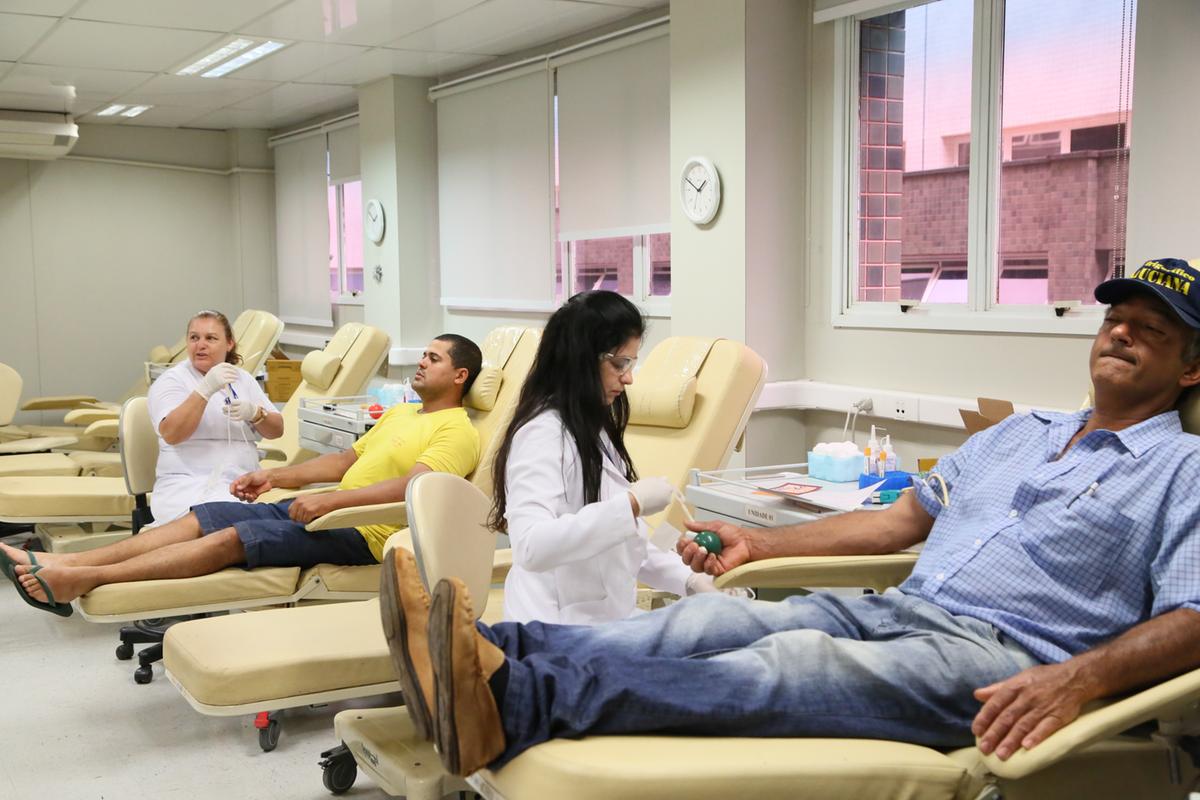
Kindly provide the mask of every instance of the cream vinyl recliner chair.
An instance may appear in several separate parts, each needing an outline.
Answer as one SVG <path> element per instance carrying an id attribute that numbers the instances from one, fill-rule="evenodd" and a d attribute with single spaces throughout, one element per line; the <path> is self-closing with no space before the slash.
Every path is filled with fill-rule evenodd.
<path id="1" fill-rule="evenodd" d="M 1187 798 L 1200 779 L 1194 760 L 1200 731 L 1200 669 L 1132 694 L 1092 705 L 1080 717 L 1031 750 L 1020 750 L 1005 762 L 971 747 L 947 750 L 880 740 L 801 738 L 735 738 L 667 736 L 613 736 L 551 741 L 528 750 L 500 771 L 481 770 L 467 784 L 489 798 L 531 798 L 567 794 L 577 800 L 635 796 L 688 800 L 737 796 L 821 800 L 1054 800 L 1067 797 L 1106 798 Z M 438 797 L 463 788 L 463 782 L 431 766 L 432 746 L 418 739 L 403 708 L 344 711 L 335 718 L 336 731 L 353 758 L 388 790 L 414 799 Z M 880 557 L 781 558 L 746 564 L 722 576 L 717 583 L 721 587 L 892 586 L 904 578 L 917 556 L 904 553 Z M 353 768 L 341 750 L 330 752 L 325 781 L 353 779 Z M 1180 408 L 1185 430 L 1200 433 L 1200 394 L 1193 394 Z"/>
<path id="2" fill-rule="evenodd" d="M 378 601 L 373 598 L 362 602 L 283 609 L 190 622 L 175 626 L 164 641 L 166 674 L 194 708 L 206 715 L 229 716 L 256 713 L 262 747 L 272 750 L 281 729 L 277 712 L 294 707 L 387 693 L 398 688 L 386 656 L 378 621 Z M 485 496 L 490 496 L 492 463 L 519 398 L 521 387 L 535 357 L 540 330 L 501 327 L 491 332 L 481 344 L 485 367 L 464 401 L 480 436 L 481 458 L 471 480 Z M 391 503 L 335 511 L 309 524 L 311 530 L 384 523 L 407 526 L 407 503 Z M 350 580 L 373 596 L 378 590 L 379 566 L 328 568 L 337 571 L 333 580 Z M 391 536 L 387 545 L 411 547 L 407 529 Z"/>
<path id="3" fill-rule="evenodd" d="M 255 615 L 188 622 L 174 627 L 165 641 L 165 666 L 170 679 L 199 712 L 214 715 L 235 715 L 262 709 L 283 709 L 311 703 L 381 694 L 398 689 L 379 622 L 377 600 L 332 607 L 277 610 Z M 626 433 L 626 444 L 641 475 L 662 474 L 681 487 L 691 466 L 712 470 L 724 465 L 734 449 L 765 380 L 766 368 L 760 357 L 738 342 L 676 337 L 659 344 L 646 359 L 629 394 L 633 411 Z M 310 524 L 310 530 L 391 520 L 389 504 L 335 512 Z M 490 459 L 482 463 L 472 483 L 490 497 Z M 512 555 L 504 549 L 494 557 L 493 580 L 502 580 Z M 389 545 L 411 548 L 408 532 L 400 531 L 389 540 Z M 488 614 L 502 614 L 502 602 L 495 602 Z"/>
<path id="4" fill-rule="evenodd" d="M 66 410 L 65 426 L 11 425 L 13 415 L 0 413 L 0 456 L 0 476 L 92 476 L 121 477 L 120 460 L 115 452 L 107 452 L 115 442 L 114 426 L 92 424 L 116 419 L 122 404 L 96 401 L 92 396 L 32 398 L 21 406 L 23 411 Z M 269 312 L 251 309 L 243 312 L 231 324 L 239 351 L 243 356 L 242 367 L 252 374 L 257 374 L 275 347 L 284 329 L 283 322 Z M 150 353 L 149 363 L 172 365 L 186 358 L 186 338 L 182 338 L 172 347 L 156 346 Z M 122 399 L 145 395 L 148 388 L 148 378 L 144 373 Z M 11 378 L 0 373 L 0 395 L 6 404 L 11 385 Z M 21 392 L 18 375 L 17 396 Z M 64 449 L 68 452 L 47 452 Z"/>

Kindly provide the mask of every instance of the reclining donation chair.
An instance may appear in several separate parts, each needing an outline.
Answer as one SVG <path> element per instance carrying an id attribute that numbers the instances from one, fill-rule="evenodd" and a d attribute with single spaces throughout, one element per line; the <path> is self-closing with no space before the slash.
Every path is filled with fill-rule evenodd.
<path id="1" fill-rule="evenodd" d="M 397 689 L 379 624 L 378 603 L 373 599 L 361 602 L 282 609 L 189 622 L 174 626 L 164 642 L 166 674 L 193 707 L 203 714 L 225 716 L 258 713 L 261 745 L 272 750 L 279 732 L 278 712 L 293 707 L 386 693 Z M 540 331 L 515 328 L 495 329 L 482 343 L 485 367 L 465 400 L 480 438 L 481 458 L 471 480 L 486 497 L 490 495 L 491 466 L 536 351 Z M 335 511 L 309 524 L 310 530 L 380 523 L 407 525 L 407 503 L 391 503 Z M 374 595 L 378 588 L 379 566 L 324 568 L 334 574 L 330 581 L 349 581 Z M 391 536 L 387 545 L 412 548 L 407 529 Z"/>
<path id="2" fill-rule="evenodd" d="M 0 460 L 0 476 L 59 476 L 92 475 L 120 477 L 120 461 L 116 453 L 107 451 L 115 441 L 115 426 L 93 425 L 98 422 L 116 419 L 121 407 L 120 403 L 102 403 L 89 396 L 33 398 L 21 406 L 24 411 L 68 409 L 65 426 L 10 425 L 12 414 L 0 417 L 0 453 L 9 456 Z M 243 367 L 252 374 L 257 373 L 277 343 L 284 326 L 278 318 L 266 311 L 246 310 L 232 323 L 234 337 L 243 356 Z M 149 356 L 152 363 L 173 364 L 186 357 L 186 338 L 182 338 L 173 348 L 155 347 Z M 124 398 L 146 395 L 148 384 L 144 375 L 131 388 Z M 5 394 L 10 379 L 0 378 L 0 394 Z M 70 452 L 47 452 L 70 447 Z"/>
<path id="3" fill-rule="evenodd" d="M 234 617 L 185 623 L 173 628 L 166 641 L 167 674 L 198 711 L 210 714 L 246 713 L 254 708 L 287 708 L 318 701 L 307 698 L 366 696 L 397 688 L 387 648 L 379 623 L 376 602 L 345 604 L 336 608 L 303 608 L 267 612 L 248 619 Z M 639 410 L 631 420 L 625 441 L 642 474 L 665 474 L 681 486 L 689 466 L 711 469 L 725 465 L 765 379 L 765 366 L 756 354 L 737 342 L 671 338 L 659 345 L 646 361 L 634 386 L 653 388 L 658 401 L 630 399 Z M 387 505 L 339 511 L 310 524 L 309 528 L 362 524 L 387 518 Z M 488 495 L 491 455 L 484 459 L 472 482 Z M 640 465 L 657 451 L 676 453 L 673 460 L 653 461 L 654 473 Z M 389 543 L 409 547 L 407 532 L 395 533 Z M 509 552 L 498 550 L 496 561 L 502 566 L 512 561 Z M 324 645 L 324 638 L 338 635 L 337 647 Z M 502 604 L 495 603 L 494 614 L 502 614 Z M 231 640 L 246 647 L 228 647 Z M 345 511 L 358 515 L 347 521 Z M 355 696 L 345 693 L 358 686 Z"/>

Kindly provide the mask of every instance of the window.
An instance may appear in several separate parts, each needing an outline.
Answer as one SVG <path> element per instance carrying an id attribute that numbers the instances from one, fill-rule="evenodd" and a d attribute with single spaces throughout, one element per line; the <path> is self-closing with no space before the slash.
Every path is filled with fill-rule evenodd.
<path id="1" fill-rule="evenodd" d="M 335 303 L 344 302 L 350 298 L 359 296 L 363 290 L 363 240 L 362 185 L 360 179 L 328 186 L 330 299 Z"/>
<path id="2" fill-rule="evenodd" d="M 639 303 L 649 314 L 665 313 L 665 309 L 655 303 L 670 297 L 670 235 L 667 231 L 642 235 L 566 240 L 560 241 L 559 246 L 557 294 L 560 302 L 574 293 L 599 289 L 617 292 Z M 567 265 L 569 291 L 564 295 L 562 289 L 562 263 Z"/>
<path id="3" fill-rule="evenodd" d="M 855 58 L 837 60 L 856 68 L 843 71 L 848 118 L 846 145 L 855 162 L 847 213 L 850 248 L 840 263 L 835 312 L 838 324 L 883 325 L 886 307 L 868 308 L 869 303 L 921 302 L 919 313 L 906 316 L 904 326 L 1007 330 L 1085 331 L 1095 323 L 1076 312 L 1056 324 L 1048 306 L 1067 301 L 1094 305 L 1093 288 L 1123 265 L 1136 0 L 938 0 L 902 10 L 840 18 L 846 46 Z"/>

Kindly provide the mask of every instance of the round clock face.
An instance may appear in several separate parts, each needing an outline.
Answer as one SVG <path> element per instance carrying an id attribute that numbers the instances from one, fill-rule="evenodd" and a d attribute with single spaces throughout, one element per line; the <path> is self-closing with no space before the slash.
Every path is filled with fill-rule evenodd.
<path id="1" fill-rule="evenodd" d="M 385 217 L 382 205 L 378 200 L 373 199 L 368 201 L 364 209 L 365 232 L 372 243 L 378 244 L 383 240 L 385 231 Z"/>
<path id="2" fill-rule="evenodd" d="M 683 211 L 688 218 L 695 223 L 702 224 L 709 222 L 714 218 L 719 208 L 721 195 L 719 174 L 710 160 L 700 157 L 694 157 L 687 160 L 682 170 L 680 184 L 680 195 Z"/>

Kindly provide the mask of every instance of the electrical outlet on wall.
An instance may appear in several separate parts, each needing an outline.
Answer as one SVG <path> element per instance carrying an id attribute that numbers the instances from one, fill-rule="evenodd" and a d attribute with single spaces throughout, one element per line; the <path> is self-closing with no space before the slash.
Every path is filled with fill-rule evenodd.
<path id="1" fill-rule="evenodd" d="M 891 418 L 899 420 L 909 420 L 914 422 L 919 421 L 919 402 L 917 398 L 907 398 L 895 397 L 888 400 L 885 408 Z"/>

